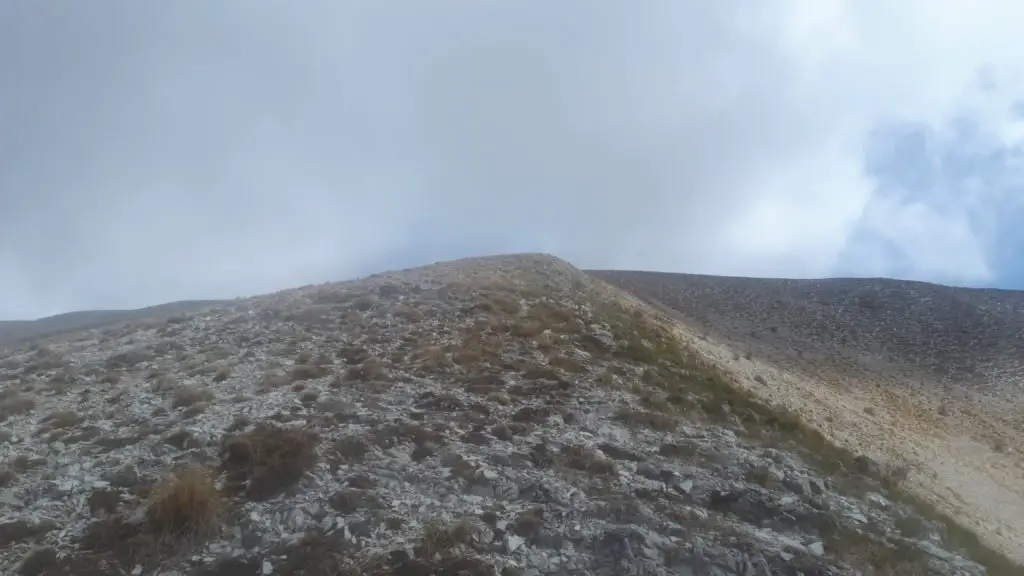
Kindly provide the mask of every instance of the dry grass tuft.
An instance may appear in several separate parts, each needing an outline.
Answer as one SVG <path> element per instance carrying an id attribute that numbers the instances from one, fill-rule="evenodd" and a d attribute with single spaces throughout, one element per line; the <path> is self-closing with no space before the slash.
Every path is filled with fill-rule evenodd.
<path id="1" fill-rule="evenodd" d="M 5 396 L 0 401 L 0 422 L 6 421 L 8 418 L 26 413 L 36 408 L 36 402 L 30 397 L 15 393 L 5 394 Z"/>
<path id="2" fill-rule="evenodd" d="M 349 367 L 345 373 L 345 380 L 352 381 L 358 380 L 365 381 L 389 381 L 391 378 L 387 365 L 381 360 L 376 358 L 370 357 L 358 365 Z"/>
<path id="3" fill-rule="evenodd" d="M 509 328 L 512 335 L 519 338 L 532 339 L 536 338 L 544 332 L 544 324 L 535 320 L 520 320 L 512 324 Z"/>
<path id="4" fill-rule="evenodd" d="M 464 519 L 447 525 L 432 523 L 426 525 L 418 543 L 414 548 L 417 557 L 427 559 L 450 557 L 458 547 L 471 546 L 479 536 L 482 527 L 470 520 Z"/>
<path id="5" fill-rule="evenodd" d="M 321 365 L 309 364 L 296 364 L 291 371 L 291 377 L 293 381 L 300 381 L 316 379 L 328 375 L 329 371 L 327 368 Z"/>
<path id="6" fill-rule="evenodd" d="M 345 346 L 338 351 L 337 356 L 349 365 L 353 365 L 360 364 L 370 358 L 369 352 L 364 348 L 357 346 Z"/>
<path id="7" fill-rule="evenodd" d="M 119 491 L 115 489 L 106 489 L 102 488 L 93 490 L 89 495 L 87 499 L 87 504 L 90 510 L 93 515 L 100 515 L 101 513 L 110 514 L 115 514 L 119 505 L 120 505 L 121 495 Z"/>
<path id="8" fill-rule="evenodd" d="M 481 302 L 477 304 L 477 309 L 484 312 L 499 313 L 511 316 L 519 315 L 522 310 L 522 306 L 519 300 L 512 294 L 497 292 L 487 292 L 481 295 Z"/>
<path id="9" fill-rule="evenodd" d="M 339 463 L 348 464 L 360 462 L 364 460 L 367 454 L 371 451 L 371 447 L 366 440 L 361 437 L 350 435 L 341 438 L 335 442 L 330 452 L 329 460 L 330 459 Z"/>
<path id="10" fill-rule="evenodd" d="M 863 567 L 871 567 L 873 576 L 925 576 L 933 573 L 927 566 L 928 557 L 924 552 L 912 545 L 905 543 L 893 544 L 866 534 L 848 530 L 826 530 L 823 535 L 826 549 L 838 558 L 852 566 Z"/>
<path id="11" fill-rule="evenodd" d="M 491 333 L 486 333 L 476 329 L 469 329 L 464 332 L 461 342 L 455 345 L 449 346 L 452 361 L 457 365 L 469 368 L 487 364 L 496 364 L 500 359 L 502 343 L 498 335 Z"/>
<path id="12" fill-rule="evenodd" d="M 273 371 L 264 375 L 260 382 L 259 391 L 264 392 L 269 392 L 276 389 L 285 387 L 291 384 L 292 380 L 289 376 L 277 371 Z"/>
<path id="13" fill-rule="evenodd" d="M 66 429 L 78 425 L 82 420 L 81 416 L 73 410 L 58 410 L 50 413 L 42 419 L 42 423 L 46 424 L 47 429 L 52 430 Z"/>
<path id="14" fill-rule="evenodd" d="M 566 467 L 598 475 L 614 475 L 616 472 L 616 466 L 613 460 L 605 458 L 593 450 L 582 446 L 568 445 L 562 448 L 559 455 L 562 463 Z"/>
<path id="15" fill-rule="evenodd" d="M 879 474 L 882 484 L 887 488 L 891 490 L 897 490 L 902 488 L 912 473 L 912 467 L 908 461 L 896 461 L 894 462 L 887 462 L 879 466 Z"/>
<path id="16" fill-rule="evenodd" d="M 628 426 L 646 428 L 657 431 L 661 431 L 668 432 L 676 430 L 679 422 L 673 417 L 662 413 L 629 409 L 622 409 L 616 414 L 615 419 L 620 422 Z"/>
<path id="17" fill-rule="evenodd" d="M 450 357 L 440 346 L 434 345 L 425 345 L 416 350 L 413 354 L 411 359 L 419 364 L 421 371 L 425 373 L 440 373 L 446 371 L 451 368 L 454 364 Z"/>
<path id="18" fill-rule="evenodd" d="M 151 494 L 151 499 L 146 511 L 146 518 L 154 533 L 162 535 L 180 537 L 207 537 L 215 534 L 218 530 L 224 507 L 210 472 L 194 468 L 189 468 L 157 485 Z"/>
<path id="19" fill-rule="evenodd" d="M 587 366 L 575 359 L 570 357 L 556 354 L 554 354 L 549 357 L 548 362 L 551 367 L 562 370 L 570 374 L 585 374 L 588 370 Z"/>
<path id="20" fill-rule="evenodd" d="M 269 499 L 298 482 L 302 477 L 317 461 L 318 435 L 311 431 L 260 423 L 251 431 L 241 435 L 228 438 L 224 441 L 221 453 L 221 467 L 227 474 L 227 490 L 244 494 L 248 499 L 257 501 Z"/>
<path id="21" fill-rule="evenodd" d="M 187 385 L 176 388 L 172 402 L 172 408 L 182 408 L 192 406 L 204 402 L 208 402 L 214 399 L 214 394 L 207 388 L 200 386 Z"/>
<path id="22" fill-rule="evenodd" d="M 423 320 L 423 315 L 416 309 L 406 304 L 397 304 L 391 311 L 392 315 L 397 318 L 405 320 L 409 322 L 417 322 Z"/>

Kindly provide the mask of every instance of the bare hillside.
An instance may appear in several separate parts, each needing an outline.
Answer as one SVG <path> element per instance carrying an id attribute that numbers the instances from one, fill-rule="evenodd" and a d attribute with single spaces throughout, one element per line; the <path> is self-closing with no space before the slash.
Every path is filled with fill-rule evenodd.
<path id="1" fill-rule="evenodd" d="M 871 384 L 912 391 L 937 402 L 958 401 L 1005 421 L 1007 428 L 1024 433 L 1024 418 L 1016 407 L 1024 404 L 1024 291 L 960 288 L 891 279 L 839 279 L 805 280 L 760 279 L 627 271 L 592 271 L 594 275 L 672 310 L 685 322 L 732 345 L 744 353 L 771 360 L 775 365 L 849 386 Z"/>
<path id="2" fill-rule="evenodd" d="M 854 449 L 906 460 L 916 471 L 912 479 L 934 503 L 1024 556 L 1024 410 L 1024 291 L 957 288 L 926 283 L 879 279 L 776 280 L 630 271 L 591 271 L 596 276 L 626 290 L 666 312 L 697 335 L 696 346 L 717 357 L 716 363 L 746 373 L 764 384 L 755 392 L 796 407 L 840 442 Z"/>
<path id="3" fill-rule="evenodd" d="M 797 576 L 1020 574 L 1015 565 L 905 489 L 906 472 L 895 463 L 844 450 L 783 406 L 763 401 L 680 337 L 681 327 L 623 292 L 547 255 L 515 255 L 455 261 L 240 300 L 165 321 L 128 322 L 19 346 L 0 360 L 0 573 L 51 576 L 164 575 L 195 576 L 289 575 L 452 576 L 564 575 Z"/>
<path id="4" fill-rule="evenodd" d="M 594 275 L 669 306 L 700 328 L 761 351 L 794 359 L 813 358 L 816 364 L 832 361 L 830 368 L 889 371 L 977 388 L 999 388 L 1024 381 L 1024 291 L 958 288 L 926 283 L 885 279 L 832 279 L 810 280 L 760 279 L 649 272 L 593 271 Z"/>
<path id="5" fill-rule="evenodd" d="M 37 338 L 46 337 L 94 328 L 99 328 L 122 322 L 152 319 L 162 319 L 196 311 L 221 303 L 217 301 L 181 301 L 132 310 L 96 310 L 72 312 L 34 320 L 0 321 L 0 345 L 9 345 Z"/>

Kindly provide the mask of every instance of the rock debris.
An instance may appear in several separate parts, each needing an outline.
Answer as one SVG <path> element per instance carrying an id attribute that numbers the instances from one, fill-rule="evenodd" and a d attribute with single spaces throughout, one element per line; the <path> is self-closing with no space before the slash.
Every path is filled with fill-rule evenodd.
<path id="1" fill-rule="evenodd" d="M 729 394 L 724 381 L 681 348 L 652 320 L 615 299 L 615 290 L 556 259 L 541 255 L 518 255 L 456 261 L 233 301 L 165 320 L 122 323 L 11 347 L 0 361 L 0 573 L 30 575 L 374 575 L 803 576 L 889 574 L 982 575 L 986 570 L 951 548 L 942 525 L 920 516 L 877 470 L 800 444 L 801 433 L 760 405 Z"/>

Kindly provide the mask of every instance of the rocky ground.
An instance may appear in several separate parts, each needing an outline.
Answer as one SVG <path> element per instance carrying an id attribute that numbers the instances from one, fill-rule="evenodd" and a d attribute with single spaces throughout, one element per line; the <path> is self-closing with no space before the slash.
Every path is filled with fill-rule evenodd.
<path id="1" fill-rule="evenodd" d="M 651 272 L 589 271 L 593 275 L 629 291 L 649 297 L 679 313 L 685 323 L 732 345 L 744 354 L 766 359 L 785 370 L 854 387 L 882 384 L 891 389 L 910 392 L 929 404 L 955 403 L 999 420 L 1002 431 L 986 429 L 974 435 L 993 443 L 997 435 L 1016 443 L 1024 429 L 1024 415 L 1017 408 L 1024 400 L 1024 291 L 966 288 L 881 278 L 787 279 L 760 279 Z"/>
<path id="2" fill-rule="evenodd" d="M 769 380 L 760 390 L 773 399 L 801 411 L 801 417 L 833 432 L 831 437 L 851 450 L 885 459 L 905 459 L 915 471 L 909 480 L 921 497 L 982 536 L 985 542 L 1024 563 L 1024 410 L 1024 291 L 964 288 L 888 279 L 844 279 L 802 280 L 735 278 L 650 272 L 592 271 L 594 275 L 649 301 L 678 320 L 677 324 L 701 336 L 690 343 L 733 374 L 746 372 Z"/>
<path id="3" fill-rule="evenodd" d="M 9 346 L 28 340 L 55 336 L 72 332 L 104 327 L 115 323 L 159 319 L 194 312 L 223 302 L 217 301 L 178 301 L 169 303 L 132 310 L 94 310 L 65 313 L 34 320 L 0 320 L 0 346 Z"/>
<path id="4" fill-rule="evenodd" d="M 458 261 L 241 300 L 186 316 L 98 329 L 7 350 L 0 365 L 0 571 L 5 574 L 50 575 L 488 575 L 981 575 L 1019 574 L 1019 568 L 965 546 L 950 525 L 922 514 L 903 496 L 900 468 L 837 449 L 784 410 L 756 401 L 730 385 L 729 379 L 679 343 L 653 314 L 627 305 L 616 290 L 549 256 L 518 255 Z"/>
<path id="5" fill-rule="evenodd" d="M 904 373 L 912 383 L 917 378 L 995 393 L 1003 389 L 1017 389 L 1024 366 L 1024 291 L 966 288 L 881 278 L 789 279 L 742 278 L 654 272 L 590 271 L 593 275 L 627 289 L 652 296 L 684 315 L 689 323 L 720 336 L 730 337 L 761 356 L 775 351 L 776 361 L 788 360 L 791 368 L 806 368 L 807 363 L 830 369 L 867 370 L 877 368 Z M 781 358 L 785 354 L 799 352 L 799 357 Z"/>

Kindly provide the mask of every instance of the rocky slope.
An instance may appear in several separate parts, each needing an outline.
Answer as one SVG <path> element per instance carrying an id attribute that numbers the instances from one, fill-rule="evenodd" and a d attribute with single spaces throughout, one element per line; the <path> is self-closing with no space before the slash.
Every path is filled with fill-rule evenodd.
<path id="1" fill-rule="evenodd" d="M 961 288 L 886 279 L 776 280 L 625 271 L 600 271 L 591 273 L 652 303 L 704 337 L 696 344 L 719 358 L 715 362 L 772 379 L 762 392 L 792 407 L 801 406 L 803 416 L 823 428 L 831 428 L 833 437 L 853 450 L 905 460 L 915 471 L 909 480 L 930 503 L 975 529 L 985 540 L 1024 561 L 1024 411 L 1024 291 Z"/>
<path id="2" fill-rule="evenodd" d="M 838 449 L 790 412 L 755 399 L 676 338 L 670 322 L 618 290 L 546 255 L 518 255 L 456 261 L 236 301 L 193 315 L 91 330 L 7 350 L 0 363 L 0 571 L 5 574 L 42 575 L 471 575 L 906 575 L 1019 574 L 1019 568 L 967 540 L 955 526 L 919 507 L 902 491 L 900 467 Z"/>
<path id="3" fill-rule="evenodd" d="M 175 316 L 186 313 L 191 313 L 222 303 L 218 301 L 180 301 L 166 304 L 131 310 L 98 310 L 66 313 L 35 320 L 16 320 L 0 321 L 0 344 L 13 344 L 31 339 L 52 336 L 70 332 L 102 327 L 116 323 L 137 320 L 149 320 Z"/>
<path id="4" fill-rule="evenodd" d="M 799 359 L 811 359 L 818 368 L 897 372 L 908 377 L 994 391 L 1019 384 L 1024 373 L 1024 291 L 964 288 L 889 279 L 822 279 L 804 280 L 741 278 L 653 272 L 591 271 L 593 275 L 638 294 L 649 296 L 683 314 L 689 323 L 752 348 L 755 354 L 773 354 L 780 361 L 785 355 L 796 368 L 812 363 Z"/>

